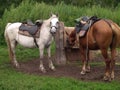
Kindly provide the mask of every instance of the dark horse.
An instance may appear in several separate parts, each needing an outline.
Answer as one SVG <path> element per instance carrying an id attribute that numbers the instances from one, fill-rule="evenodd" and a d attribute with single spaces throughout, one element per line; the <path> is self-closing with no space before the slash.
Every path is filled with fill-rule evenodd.
<path id="1" fill-rule="evenodd" d="M 116 51 L 116 47 L 120 44 L 119 40 L 120 36 L 120 29 L 119 29 L 120 27 L 115 23 L 109 20 L 102 20 L 102 19 L 98 21 L 93 24 L 88 30 L 88 31 L 84 37 L 80 37 L 78 32 L 77 34 L 76 31 L 77 30 L 73 30 L 68 36 L 68 43 L 71 47 L 72 46 L 76 43 L 77 40 L 79 42 L 79 46 L 81 58 L 83 64 L 81 74 L 86 74 L 86 72 L 90 72 L 90 67 L 88 62 L 89 60 L 89 50 L 101 50 L 101 52 L 104 58 L 106 66 L 105 70 L 105 74 L 103 79 L 106 80 L 110 81 L 110 80 L 114 79 L 115 76 L 114 75 L 115 59 Z M 107 52 L 110 47 L 111 53 L 111 58 L 109 57 L 108 52 Z"/>

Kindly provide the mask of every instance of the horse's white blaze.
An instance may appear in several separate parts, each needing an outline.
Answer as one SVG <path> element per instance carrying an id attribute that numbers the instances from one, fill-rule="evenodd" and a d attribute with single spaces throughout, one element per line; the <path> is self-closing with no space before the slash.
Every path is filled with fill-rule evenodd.
<path id="1" fill-rule="evenodd" d="M 58 27 L 58 20 L 59 22 L 58 18 L 53 18 L 51 21 L 51 33 L 55 33 Z"/>

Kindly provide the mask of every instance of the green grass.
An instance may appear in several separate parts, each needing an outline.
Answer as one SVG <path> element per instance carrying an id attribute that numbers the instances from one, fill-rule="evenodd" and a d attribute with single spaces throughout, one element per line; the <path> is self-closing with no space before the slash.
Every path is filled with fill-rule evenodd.
<path id="1" fill-rule="evenodd" d="M 92 6 L 91 8 L 87 7 L 78 7 L 70 5 L 67 5 L 63 3 L 59 3 L 55 5 L 48 5 L 44 3 L 39 3 L 29 2 L 29 0 L 25 0 L 25 2 L 21 3 L 20 6 L 16 7 L 16 9 L 13 5 L 9 10 L 5 10 L 5 12 L 4 14 L 0 20 L 0 31 L 1 29 L 0 37 L 0 82 L 0 90 L 119 90 L 120 88 L 120 82 L 118 81 L 113 81 L 109 83 L 101 82 L 91 82 L 76 80 L 71 78 L 61 77 L 63 78 L 58 78 L 43 76 L 31 75 L 19 72 L 18 72 L 11 66 L 8 54 L 8 51 L 6 46 L 1 46 L 5 44 L 4 39 L 3 41 L 4 29 L 5 25 L 9 22 L 16 22 L 20 21 L 20 22 L 25 20 L 30 19 L 34 21 L 37 19 L 45 19 L 49 18 L 49 16 L 50 12 L 54 12 L 52 13 L 58 12 L 61 22 L 62 20 L 65 24 L 65 26 L 73 26 L 75 25 L 74 20 L 75 19 L 81 16 L 87 15 L 89 16 L 96 15 L 101 18 L 108 18 L 113 20 L 119 24 L 120 24 L 120 6 L 119 6 L 113 11 L 112 9 L 108 8 L 104 8 L 97 6 Z M 25 62 L 29 60 L 31 60 L 35 58 L 39 58 L 39 52 L 37 48 L 30 49 L 21 47 L 22 46 L 18 46 L 16 50 L 17 58 L 17 60 L 21 62 Z M 101 65 L 101 63 L 97 64 L 93 63 L 92 65 L 94 66 L 97 65 Z M 54 44 L 52 47 L 52 54 L 54 51 Z"/>
<path id="2" fill-rule="evenodd" d="M 119 81 L 105 82 L 91 82 L 76 80 L 72 78 L 63 77 L 59 78 L 57 78 L 45 76 L 31 75 L 16 71 L 11 65 L 8 56 L 7 48 L 5 45 L 4 47 L 0 47 L 0 90 L 119 90 L 120 88 L 120 83 Z M 38 50 L 36 49 L 29 49 L 18 46 L 17 50 L 17 60 L 26 62 L 24 61 L 30 60 L 34 58 L 38 58 L 39 57 Z"/>

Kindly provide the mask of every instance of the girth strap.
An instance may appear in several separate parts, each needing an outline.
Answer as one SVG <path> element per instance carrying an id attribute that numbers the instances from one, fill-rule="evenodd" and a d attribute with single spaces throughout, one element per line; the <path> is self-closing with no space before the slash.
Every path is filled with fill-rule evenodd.
<path id="1" fill-rule="evenodd" d="M 34 42 L 38 49 L 39 47 L 36 40 L 36 39 L 34 35 L 32 35 L 32 36 L 34 40 Z"/>

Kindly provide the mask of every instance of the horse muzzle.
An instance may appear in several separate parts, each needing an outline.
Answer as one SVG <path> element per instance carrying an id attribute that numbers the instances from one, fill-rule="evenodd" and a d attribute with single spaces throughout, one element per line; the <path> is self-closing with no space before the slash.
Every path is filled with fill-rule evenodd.
<path id="1" fill-rule="evenodd" d="M 50 30 L 51 35 L 52 34 L 56 34 L 57 28 L 58 27 L 52 26 Z"/>

